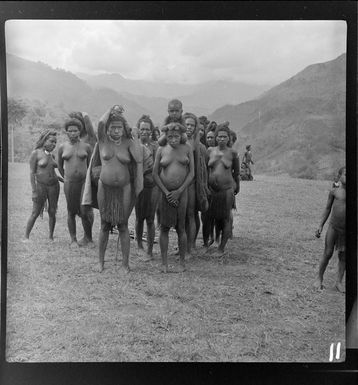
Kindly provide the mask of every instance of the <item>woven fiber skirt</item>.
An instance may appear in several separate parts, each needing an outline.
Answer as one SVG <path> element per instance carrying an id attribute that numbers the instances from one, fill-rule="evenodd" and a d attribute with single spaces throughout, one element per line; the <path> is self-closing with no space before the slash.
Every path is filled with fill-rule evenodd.
<path id="1" fill-rule="evenodd" d="M 167 200 L 165 195 L 161 192 L 159 200 L 158 205 L 160 216 L 160 225 L 167 227 L 176 227 L 179 223 L 179 221 L 182 221 L 181 225 L 184 229 L 185 225 L 185 221 L 187 204 L 187 190 L 186 188 L 180 197 L 178 207 L 176 208 L 170 205 Z M 180 217 L 179 210 L 182 214 Z"/>
<path id="2" fill-rule="evenodd" d="M 134 205 L 135 197 L 132 193 L 132 186 L 129 184 L 123 187 L 114 187 L 106 185 L 99 179 L 97 197 L 100 214 L 102 220 L 114 226 L 127 223 L 129 217 Z"/>

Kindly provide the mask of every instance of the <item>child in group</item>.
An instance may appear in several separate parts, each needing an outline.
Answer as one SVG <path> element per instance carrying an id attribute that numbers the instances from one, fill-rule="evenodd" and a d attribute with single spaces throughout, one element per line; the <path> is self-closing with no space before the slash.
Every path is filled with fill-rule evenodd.
<path id="1" fill-rule="evenodd" d="M 323 289 L 323 276 L 326 268 L 333 254 L 335 247 L 338 252 L 338 266 L 337 279 L 335 287 L 338 291 L 345 292 L 342 282 L 345 270 L 345 229 L 346 207 L 346 167 L 341 167 L 338 172 L 338 179 L 340 183 L 338 187 L 334 187 L 330 190 L 326 207 L 323 213 L 319 228 L 316 232 L 316 237 L 319 238 L 322 232 L 323 227 L 329 216 L 331 213 L 329 225 L 326 233 L 325 242 L 325 248 L 319 267 L 318 276 L 314 286 L 319 289 Z"/>

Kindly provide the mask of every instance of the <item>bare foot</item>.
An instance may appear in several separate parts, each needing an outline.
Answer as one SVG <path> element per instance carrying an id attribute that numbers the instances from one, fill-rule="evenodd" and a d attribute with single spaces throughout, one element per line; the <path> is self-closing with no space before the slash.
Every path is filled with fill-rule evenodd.
<path id="1" fill-rule="evenodd" d="M 129 266 L 125 266 L 123 265 L 121 269 L 122 272 L 127 275 L 128 274 L 130 273 L 130 269 Z"/>
<path id="2" fill-rule="evenodd" d="M 22 239 L 23 244 L 24 243 L 28 243 L 31 242 L 29 238 L 26 238 Z"/>
<path id="3" fill-rule="evenodd" d="M 69 246 L 71 249 L 75 249 L 79 248 L 79 246 L 76 240 L 72 241 L 71 242 L 69 245 Z"/>
<path id="4" fill-rule="evenodd" d="M 324 286 L 321 280 L 319 279 L 317 279 L 313 284 L 313 288 L 317 290 L 323 290 L 324 288 Z"/>
<path id="5" fill-rule="evenodd" d="M 345 293 L 345 287 L 341 284 L 343 283 L 337 282 L 334 287 L 338 292 Z"/>
<path id="6" fill-rule="evenodd" d="M 94 245 L 93 240 L 89 240 L 88 238 L 83 237 L 79 242 L 78 240 L 78 245 L 81 247 L 88 246 L 86 245 L 91 246 L 93 247 Z"/>
<path id="7" fill-rule="evenodd" d="M 215 258 L 220 258 L 224 257 L 225 254 L 224 251 L 221 251 L 219 249 L 215 250 L 215 251 L 211 253 L 211 256 Z"/>
<path id="8" fill-rule="evenodd" d="M 186 268 L 184 263 L 183 263 L 179 265 L 178 270 L 179 273 L 186 271 Z"/>
<path id="9" fill-rule="evenodd" d="M 104 269 L 104 264 L 100 263 L 99 262 L 98 268 L 98 272 L 100 272 L 101 273 Z"/>
<path id="10" fill-rule="evenodd" d="M 147 253 L 146 253 L 143 258 L 144 263 L 145 262 L 149 262 L 153 260 L 153 258 L 154 260 L 153 255 L 151 255 Z"/>
<path id="11" fill-rule="evenodd" d="M 161 267 L 160 271 L 163 273 L 169 273 L 169 270 L 167 265 L 161 265 Z"/>

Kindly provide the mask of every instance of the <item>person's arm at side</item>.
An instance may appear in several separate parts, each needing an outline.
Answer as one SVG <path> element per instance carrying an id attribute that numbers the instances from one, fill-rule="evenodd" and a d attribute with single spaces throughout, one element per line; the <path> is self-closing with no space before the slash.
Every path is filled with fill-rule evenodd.
<path id="1" fill-rule="evenodd" d="M 64 146 L 63 144 L 59 147 L 58 152 L 58 158 L 57 160 L 58 170 L 61 176 L 64 178 L 64 161 L 62 156 L 63 154 Z"/>
<path id="2" fill-rule="evenodd" d="M 87 159 L 87 169 L 89 166 L 92 155 L 92 148 L 90 144 L 88 144 L 86 145 Z"/>
<path id="3" fill-rule="evenodd" d="M 236 187 L 234 191 L 235 196 L 240 190 L 240 181 L 239 174 L 240 170 L 239 159 L 238 155 L 236 151 L 233 151 L 232 155 L 233 155 L 232 173 L 234 181 L 235 181 Z"/>
<path id="4" fill-rule="evenodd" d="M 160 173 L 160 162 L 162 155 L 162 151 L 163 147 L 159 147 L 156 153 L 156 155 L 154 163 L 152 175 L 155 182 L 162 192 L 167 196 L 169 192 L 164 185 L 161 180 L 159 175 Z"/>
<path id="5" fill-rule="evenodd" d="M 189 171 L 182 185 L 176 190 L 171 191 L 168 195 L 168 200 L 171 200 L 178 201 L 178 200 L 183 192 L 187 188 L 194 177 L 195 173 L 194 168 L 194 161 L 193 150 L 191 146 L 187 144 L 186 145 L 188 149 L 189 163 Z"/>
<path id="6" fill-rule="evenodd" d="M 53 154 L 51 154 L 53 160 L 55 164 L 54 167 L 56 169 L 56 168 L 59 169 L 58 162 Z M 62 175 L 58 175 L 58 173 L 56 173 L 56 170 L 55 171 L 55 173 L 57 177 L 60 182 L 64 183 L 64 179 Z M 62 160 L 62 156 L 61 154 L 61 158 Z"/>
<path id="7" fill-rule="evenodd" d="M 330 190 L 327 201 L 326 206 L 322 215 L 319 227 L 316 232 L 316 235 L 320 236 L 323 229 L 323 227 L 327 220 L 330 214 L 334 199 L 334 192 L 331 190 Z"/>
<path id="8" fill-rule="evenodd" d="M 30 180 L 32 191 L 32 200 L 36 201 L 37 197 L 38 199 L 37 190 L 36 179 L 35 174 L 36 176 L 37 162 L 37 151 L 35 150 L 31 153 L 30 160 Z"/>

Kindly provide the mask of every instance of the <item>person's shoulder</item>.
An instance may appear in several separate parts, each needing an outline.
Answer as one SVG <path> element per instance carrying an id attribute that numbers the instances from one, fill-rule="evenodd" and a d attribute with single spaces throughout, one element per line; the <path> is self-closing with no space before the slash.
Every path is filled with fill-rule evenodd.
<path id="1" fill-rule="evenodd" d="M 335 197 L 336 193 L 338 188 L 336 187 L 331 187 L 328 194 L 330 197 Z"/>
<path id="2" fill-rule="evenodd" d="M 205 152 L 206 151 L 206 147 L 203 143 L 199 142 L 199 148 L 201 152 Z"/>
<path id="3" fill-rule="evenodd" d="M 193 147 L 190 143 L 186 142 L 186 143 L 181 144 L 182 148 L 183 148 L 187 151 L 189 151 L 193 152 Z"/>
<path id="4" fill-rule="evenodd" d="M 238 157 L 238 153 L 236 149 L 231 148 L 231 151 L 233 158 L 237 158 Z"/>
<path id="5" fill-rule="evenodd" d="M 35 149 L 31 152 L 30 157 L 36 157 L 41 155 L 42 151 L 42 150 L 38 148 L 39 149 Z"/>

